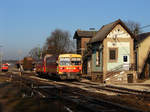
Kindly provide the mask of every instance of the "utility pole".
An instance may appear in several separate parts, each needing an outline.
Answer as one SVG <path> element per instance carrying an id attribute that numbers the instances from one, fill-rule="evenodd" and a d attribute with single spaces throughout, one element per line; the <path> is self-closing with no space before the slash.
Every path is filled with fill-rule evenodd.
<path id="1" fill-rule="evenodd" d="M 4 46 L 0 45 L 0 67 L 2 67 L 2 47 Z"/>

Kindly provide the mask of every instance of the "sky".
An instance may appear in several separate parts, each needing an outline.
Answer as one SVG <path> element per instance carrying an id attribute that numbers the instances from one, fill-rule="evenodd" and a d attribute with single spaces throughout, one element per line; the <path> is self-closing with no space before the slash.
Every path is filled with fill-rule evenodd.
<path id="1" fill-rule="evenodd" d="M 20 59 L 27 55 L 30 50 L 35 47 L 42 47 L 46 41 L 46 39 L 51 33 L 53 31 L 58 28 L 60 29 L 69 31 L 73 37 L 74 32 L 78 29 L 85 30 L 89 30 L 89 28 L 94 28 L 97 30 L 101 28 L 101 26 L 112 22 L 118 19 L 125 21 L 129 20 L 137 22 L 141 24 L 141 26 L 150 25 L 150 13 L 149 15 L 150 10 L 149 3 L 150 5 L 150 0 L 0 0 L 0 51 L 3 55 L 3 59 L 7 60 L 11 59 L 15 60 L 16 59 Z M 150 32 L 150 27 L 143 29 L 143 32 Z"/>

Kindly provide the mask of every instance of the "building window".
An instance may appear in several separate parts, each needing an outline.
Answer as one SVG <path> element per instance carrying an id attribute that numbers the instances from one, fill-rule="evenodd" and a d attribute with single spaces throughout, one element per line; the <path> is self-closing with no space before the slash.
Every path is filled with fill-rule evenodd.
<path id="1" fill-rule="evenodd" d="M 123 56 L 123 62 L 128 62 L 128 57 L 127 56 Z"/>
<path id="2" fill-rule="evenodd" d="M 100 64 L 100 53 L 98 49 L 96 52 L 96 66 L 99 66 Z"/>
<path id="3" fill-rule="evenodd" d="M 116 48 L 110 48 L 109 51 L 109 62 L 116 62 L 118 57 L 118 49 Z"/>

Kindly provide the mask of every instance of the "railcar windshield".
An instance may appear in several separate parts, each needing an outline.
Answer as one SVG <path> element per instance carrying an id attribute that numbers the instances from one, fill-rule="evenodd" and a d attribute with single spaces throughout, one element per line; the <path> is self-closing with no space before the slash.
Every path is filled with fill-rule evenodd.
<path id="1" fill-rule="evenodd" d="M 61 57 L 63 58 L 60 58 L 60 60 L 59 64 L 64 66 L 68 66 L 71 65 L 70 60 L 70 58 L 65 57 Z"/>
<path id="2" fill-rule="evenodd" d="M 3 64 L 2 67 L 8 67 L 8 64 Z"/>
<path id="3" fill-rule="evenodd" d="M 76 65 L 81 65 L 81 58 L 77 57 L 67 58 L 62 57 L 64 58 L 60 58 L 59 64 L 63 66 Z"/>
<path id="4" fill-rule="evenodd" d="M 81 65 L 81 58 L 75 57 L 74 56 L 71 60 L 71 65 Z"/>

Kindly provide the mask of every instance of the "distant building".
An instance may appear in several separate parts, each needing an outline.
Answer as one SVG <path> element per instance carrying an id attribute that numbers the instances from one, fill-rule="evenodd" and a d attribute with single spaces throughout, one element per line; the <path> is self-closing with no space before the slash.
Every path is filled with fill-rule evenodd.
<path id="1" fill-rule="evenodd" d="M 92 37 L 96 34 L 96 31 L 86 31 L 78 30 L 76 31 L 75 32 L 73 38 L 74 39 L 76 39 L 76 43 L 77 47 L 76 52 L 77 50 L 77 54 L 81 54 L 83 57 L 83 54 L 87 47 L 87 44 Z"/>
<path id="2" fill-rule="evenodd" d="M 139 79 L 146 79 L 150 78 L 150 32 L 145 33 L 139 34 L 136 38 L 135 43 L 136 47 L 135 45 L 136 49 L 135 51 L 136 57 L 136 68 L 138 75 Z"/>

